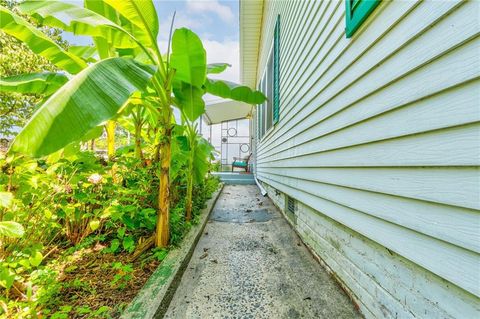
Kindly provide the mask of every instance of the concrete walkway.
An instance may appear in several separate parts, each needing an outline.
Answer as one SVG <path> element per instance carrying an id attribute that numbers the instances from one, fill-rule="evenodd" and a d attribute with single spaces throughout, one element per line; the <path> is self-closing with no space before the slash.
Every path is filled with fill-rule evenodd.
<path id="1" fill-rule="evenodd" d="M 269 199 L 261 195 L 255 185 L 226 185 L 217 202 L 211 217 L 198 244 L 166 314 L 165 318 L 333 318 L 356 318 L 360 316 L 347 296 L 311 255 Z"/>

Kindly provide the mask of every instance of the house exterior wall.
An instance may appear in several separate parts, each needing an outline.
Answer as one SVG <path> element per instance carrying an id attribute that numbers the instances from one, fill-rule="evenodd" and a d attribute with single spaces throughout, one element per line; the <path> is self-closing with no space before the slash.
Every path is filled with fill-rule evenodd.
<path id="1" fill-rule="evenodd" d="M 264 1 L 257 75 L 259 81 L 271 47 L 275 22 L 280 14 L 280 120 L 259 142 L 255 133 L 255 174 L 279 208 L 285 211 L 287 195 L 296 199 L 298 205 L 292 223 L 300 235 L 351 294 L 366 318 L 472 318 L 480 315 L 480 141 L 480 23 L 480 5 L 478 1 L 382 1 L 351 39 L 345 37 L 345 1 Z"/>

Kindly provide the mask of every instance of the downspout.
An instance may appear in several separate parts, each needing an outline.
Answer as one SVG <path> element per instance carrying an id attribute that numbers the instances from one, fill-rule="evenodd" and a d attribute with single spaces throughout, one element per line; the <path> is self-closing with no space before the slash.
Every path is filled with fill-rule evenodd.
<path id="1" fill-rule="evenodd" d="M 260 183 L 257 179 L 255 175 L 254 176 L 255 182 L 258 187 L 259 188 L 262 195 L 265 196 L 267 195 L 267 191 L 265 189 Z"/>

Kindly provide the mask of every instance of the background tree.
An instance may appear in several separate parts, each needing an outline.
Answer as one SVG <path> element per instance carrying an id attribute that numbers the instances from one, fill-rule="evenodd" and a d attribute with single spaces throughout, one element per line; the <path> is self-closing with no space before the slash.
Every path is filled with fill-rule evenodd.
<path id="1" fill-rule="evenodd" d="M 21 74 L 42 72 L 49 71 L 57 71 L 58 69 L 46 59 L 36 54 L 22 42 L 0 30 L 0 78 Z M 35 107 L 43 98 L 43 94 L 25 94 L 14 92 L 0 92 L 0 138 L 10 139 L 14 137 L 32 115 Z M 67 49 L 67 42 L 62 39 L 60 34 L 60 30 L 53 28 L 38 28 L 63 48 Z M 35 25 L 34 21 L 27 16 L 19 13 L 16 9 L 17 1 L 0 0 L 0 5 L 4 6 L 20 15 Z"/>

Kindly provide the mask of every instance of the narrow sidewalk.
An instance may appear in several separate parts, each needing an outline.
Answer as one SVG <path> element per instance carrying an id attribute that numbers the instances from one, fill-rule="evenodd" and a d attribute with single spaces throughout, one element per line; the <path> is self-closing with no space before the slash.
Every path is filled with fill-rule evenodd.
<path id="1" fill-rule="evenodd" d="M 361 318 L 352 303 L 341 289 L 311 255 L 274 205 L 267 197 L 262 197 L 255 185 L 226 185 L 217 202 L 207 225 L 164 318 L 349 318 Z"/>

